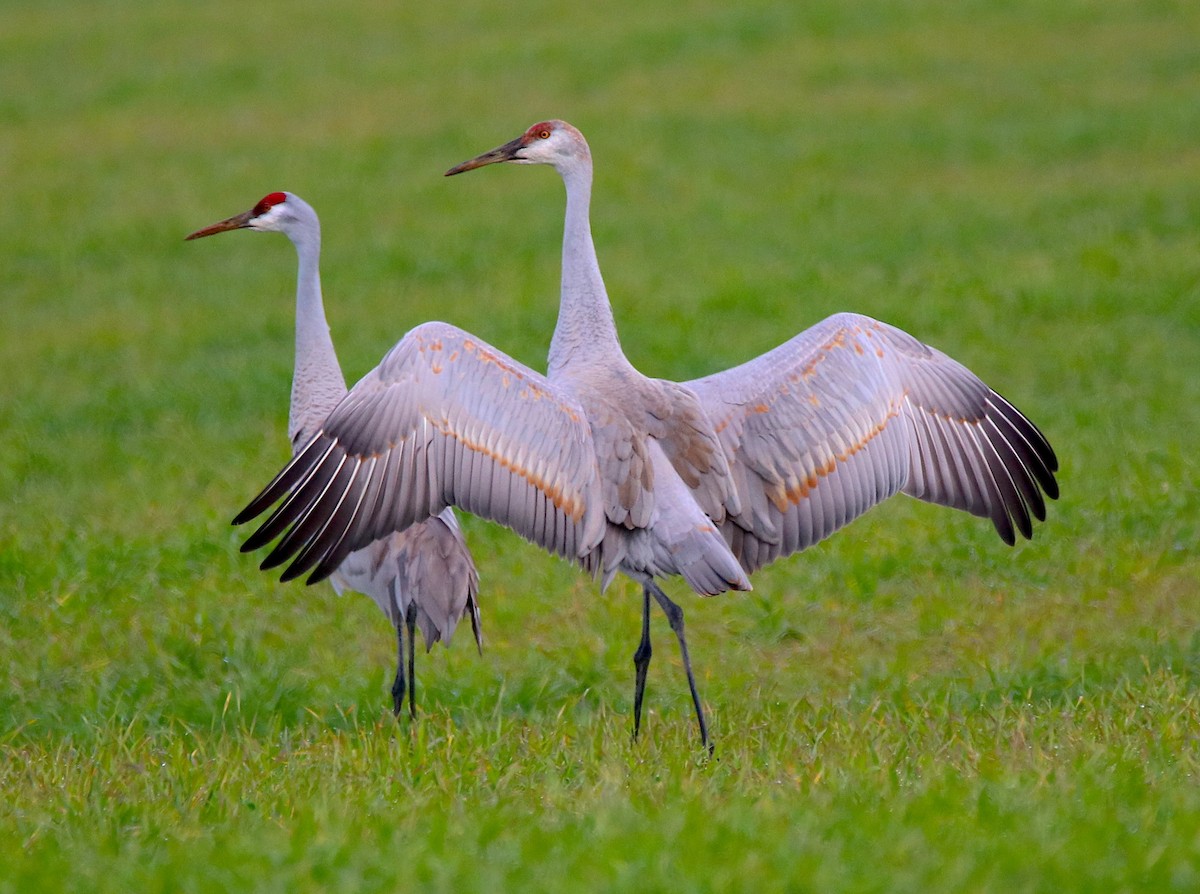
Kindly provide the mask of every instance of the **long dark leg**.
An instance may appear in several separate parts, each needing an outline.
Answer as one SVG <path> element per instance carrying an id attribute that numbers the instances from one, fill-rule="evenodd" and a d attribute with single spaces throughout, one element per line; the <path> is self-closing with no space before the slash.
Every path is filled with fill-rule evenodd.
<path id="1" fill-rule="evenodd" d="M 404 660 L 405 654 L 403 629 L 401 625 L 397 624 L 396 629 L 397 633 L 398 649 L 397 669 L 391 692 L 393 697 L 393 713 L 398 719 L 402 712 L 406 687 L 404 668 Z"/>
<path id="2" fill-rule="evenodd" d="M 698 721 L 703 744 L 711 755 L 713 751 L 713 746 L 709 738 L 703 710 L 697 691 L 685 638 L 683 612 L 681 608 L 651 581 L 646 585 L 647 591 L 653 595 L 665 613 L 672 629 L 677 637 L 686 674 Z"/>
<path id="3" fill-rule="evenodd" d="M 408 664 L 410 716 L 414 721 L 416 717 L 415 698 L 415 640 L 416 606 L 411 604 L 406 613 L 405 623 L 407 628 L 408 638 Z"/>
<path id="4" fill-rule="evenodd" d="M 652 654 L 649 625 L 650 621 L 650 590 L 644 586 L 643 593 L 643 622 L 641 640 L 638 647 L 633 656 L 636 672 L 633 737 L 636 741 L 639 732 L 645 685 L 648 668 Z"/>

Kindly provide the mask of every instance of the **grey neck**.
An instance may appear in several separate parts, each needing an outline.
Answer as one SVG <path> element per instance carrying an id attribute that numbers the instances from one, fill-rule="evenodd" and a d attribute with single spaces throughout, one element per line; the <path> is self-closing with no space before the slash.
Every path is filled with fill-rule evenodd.
<path id="1" fill-rule="evenodd" d="M 569 373 L 571 369 L 600 362 L 610 362 L 623 358 L 609 300 L 600 270 L 591 233 L 589 216 L 592 175 L 590 163 L 583 163 L 560 171 L 566 188 L 567 198 L 562 257 L 562 273 L 559 315 L 549 352 L 549 374 L 551 378 Z"/>
<path id="2" fill-rule="evenodd" d="M 289 419 L 289 434 L 294 440 L 299 430 L 322 421 L 346 392 L 346 388 L 324 311 L 319 271 L 320 227 L 314 223 L 289 235 L 296 247 L 299 259 L 296 304 L 295 359 Z"/>

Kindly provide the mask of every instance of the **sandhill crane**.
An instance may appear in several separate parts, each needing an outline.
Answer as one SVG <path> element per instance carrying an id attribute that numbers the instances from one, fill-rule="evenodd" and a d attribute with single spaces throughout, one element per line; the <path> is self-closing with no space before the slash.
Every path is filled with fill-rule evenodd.
<path id="1" fill-rule="evenodd" d="M 702 596 L 750 586 L 745 574 L 814 543 L 898 491 L 989 518 L 1010 545 L 1046 515 L 1043 495 L 1057 497 L 1056 457 L 1038 427 L 963 366 L 900 330 L 865 316 L 839 313 L 742 366 L 684 384 L 642 377 L 622 355 L 590 232 L 591 153 L 581 133 L 561 120 L 537 123 L 515 140 L 449 170 L 451 175 L 496 162 L 553 165 L 564 181 L 567 196 L 560 312 L 550 351 L 548 376 L 540 375 L 458 328 L 432 322 L 411 330 L 351 392 L 289 465 L 234 519 L 242 524 L 280 503 L 242 547 L 252 551 L 283 535 L 262 565 L 268 569 L 292 560 L 283 577 L 320 580 L 356 545 L 453 505 L 495 520 L 609 580 L 620 570 L 643 585 L 643 633 L 635 655 L 635 737 L 650 657 L 649 598 L 661 605 L 679 641 L 703 743 L 712 751 L 688 656 L 681 612 L 654 581 L 677 573 Z"/>
<path id="2" fill-rule="evenodd" d="M 447 507 L 401 532 L 387 533 L 345 555 L 329 577 L 338 594 L 350 589 L 370 596 L 396 628 L 398 653 L 397 670 L 392 689 L 394 714 L 401 714 L 406 689 L 405 668 L 405 629 L 407 633 L 409 715 L 415 717 L 415 627 L 420 627 L 428 651 L 440 639 L 448 643 L 460 619 L 469 614 L 477 646 L 481 650 L 480 618 L 477 599 L 478 575 L 453 510 Z M 190 240 L 238 229 L 283 232 L 292 242 L 298 254 L 295 353 L 288 431 L 293 448 L 305 444 L 348 392 L 325 317 L 319 273 L 320 225 L 315 210 L 297 195 L 279 191 L 265 196 L 250 210 L 187 235 Z"/>

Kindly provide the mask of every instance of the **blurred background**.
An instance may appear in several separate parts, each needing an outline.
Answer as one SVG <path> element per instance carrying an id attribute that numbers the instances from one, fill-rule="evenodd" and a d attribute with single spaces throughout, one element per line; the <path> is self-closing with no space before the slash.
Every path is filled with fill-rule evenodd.
<path id="1" fill-rule="evenodd" d="M 244 232 L 187 244 L 184 235 L 285 188 L 306 198 L 322 216 L 325 303 L 346 376 L 355 381 L 414 323 L 449 320 L 541 370 L 557 310 L 563 190 L 552 170 L 493 167 L 446 181 L 443 171 L 549 117 L 567 118 L 588 136 L 596 166 L 592 227 L 626 354 L 644 374 L 684 380 L 747 360 L 837 310 L 858 310 L 902 327 L 963 362 L 1038 422 L 1060 454 L 1062 497 L 1031 543 L 1007 550 L 985 522 L 904 499 L 880 508 L 822 545 L 756 575 L 754 593 L 701 602 L 675 585 L 718 742 L 771 728 L 773 756 L 811 783 L 800 705 L 852 706 L 881 699 L 1062 704 L 1152 679 L 1191 693 L 1200 656 L 1196 602 L 1200 387 L 1200 16 L 1189 3 L 686 2 L 396 4 L 392 2 L 6 2 L 0 12 L 0 308 L 0 742 L 16 756 L 108 748 L 115 729 L 172 737 L 186 730 L 333 728 L 386 722 L 394 646 L 387 622 L 368 599 L 278 582 L 257 570 L 228 521 L 285 458 L 296 261 L 287 239 Z M 625 747 L 638 625 L 638 594 L 622 581 L 601 598 L 594 583 L 500 528 L 471 519 L 467 531 L 481 574 L 486 652 L 481 660 L 461 630 L 451 649 L 418 656 L 418 697 L 432 736 L 494 722 L 551 728 L 566 721 Z M 690 708 L 668 629 L 657 618 L 647 732 L 681 748 L 692 739 Z M 15 841 L 56 826 L 27 805 Z M 17 803 L 37 804 L 41 784 L 8 779 Z"/>

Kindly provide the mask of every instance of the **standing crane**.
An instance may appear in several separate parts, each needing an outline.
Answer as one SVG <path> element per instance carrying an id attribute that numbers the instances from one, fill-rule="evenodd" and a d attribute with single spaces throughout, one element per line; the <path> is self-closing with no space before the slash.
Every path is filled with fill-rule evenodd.
<path id="1" fill-rule="evenodd" d="M 242 547 L 249 552 L 280 538 L 261 566 L 266 570 L 292 560 L 282 579 L 321 580 L 358 544 L 414 523 L 451 504 L 499 522 L 552 552 L 573 559 L 608 583 L 619 570 L 643 586 L 643 629 L 635 660 L 634 736 L 637 732 L 650 655 L 649 599 L 659 602 L 678 640 L 704 745 L 711 746 L 687 651 L 682 610 L 657 587 L 656 578 L 679 575 L 701 596 L 750 587 L 747 573 L 819 541 L 881 501 L 899 492 L 989 518 L 1007 544 L 1032 535 L 1032 519 L 1045 520 L 1045 499 L 1058 497 L 1055 453 L 1035 425 L 965 367 L 900 330 L 862 315 L 839 313 L 742 366 L 687 383 L 645 378 L 622 353 L 590 232 L 591 154 L 581 132 L 563 121 L 538 122 L 517 139 L 451 169 L 449 175 L 500 162 L 551 165 L 563 178 L 567 196 L 560 309 L 544 377 L 461 330 L 443 323 L 426 323 L 407 334 L 330 415 L 316 435 L 233 521 L 243 524 L 279 504 Z"/>
<path id="2" fill-rule="evenodd" d="M 347 552 L 329 577 L 339 595 L 348 589 L 369 595 L 393 624 L 397 634 L 398 660 L 392 691 L 394 714 L 402 713 L 406 688 L 405 663 L 405 630 L 407 635 L 409 714 L 415 718 L 415 627 L 420 627 L 427 651 L 441 639 L 448 643 L 460 619 L 469 614 L 478 650 L 482 647 L 478 600 L 478 574 L 453 510 L 448 507 L 402 531 L 388 532 Z M 320 225 L 316 211 L 300 197 L 287 192 L 274 192 L 263 198 L 250 210 L 187 235 L 188 241 L 236 229 L 282 232 L 292 241 L 298 255 L 295 354 L 288 432 L 293 449 L 309 441 L 348 392 L 326 321 L 319 275 Z"/>

